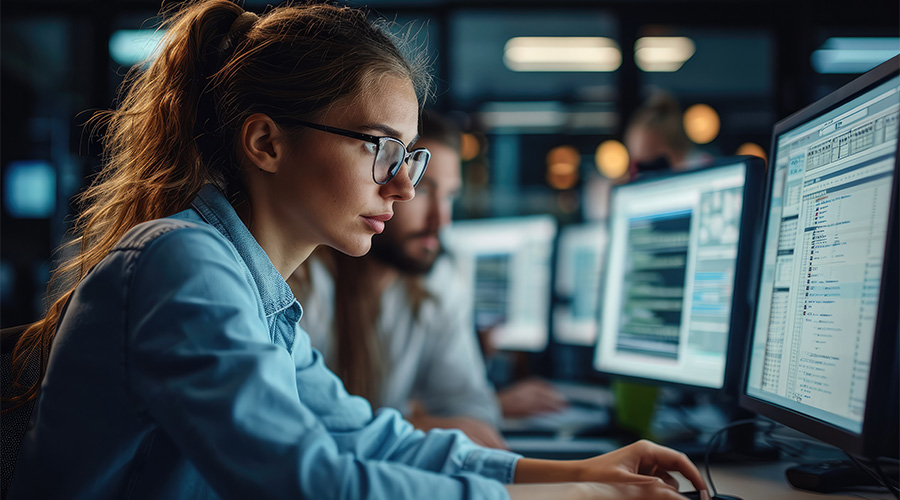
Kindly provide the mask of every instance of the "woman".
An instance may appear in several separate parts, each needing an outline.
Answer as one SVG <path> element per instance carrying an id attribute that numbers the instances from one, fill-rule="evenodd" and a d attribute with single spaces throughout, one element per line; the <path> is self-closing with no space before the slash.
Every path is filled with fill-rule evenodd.
<path id="1" fill-rule="evenodd" d="M 51 356 L 34 411 L 34 426 L 23 440 L 9 498 L 499 498 L 556 495 L 561 498 L 678 498 L 664 470 L 678 470 L 703 489 L 698 471 L 682 455 L 645 442 L 590 461 L 558 462 L 531 460 L 478 447 L 456 431 L 417 432 L 393 410 L 374 415 L 364 399 L 349 396 L 297 326 L 302 310 L 284 281 L 315 247 L 323 244 L 352 255 L 363 255 L 391 216 L 394 202 L 409 200 L 428 160 L 428 152 L 406 150 L 416 139 L 418 114 L 427 79 L 361 11 L 327 6 L 278 7 L 260 18 L 225 0 L 208 0 L 190 4 L 171 16 L 163 49 L 146 71 L 134 78 L 116 111 L 106 114 L 105 170 L 85 195 L 87 207 L 79 221 L 81 253 L 61 271 L 73 273 L 73 283 L 16 348 L 22 358 L 53 340 Z M 513 482 L 567 482 L 548 486 L 504 485 Z"/>

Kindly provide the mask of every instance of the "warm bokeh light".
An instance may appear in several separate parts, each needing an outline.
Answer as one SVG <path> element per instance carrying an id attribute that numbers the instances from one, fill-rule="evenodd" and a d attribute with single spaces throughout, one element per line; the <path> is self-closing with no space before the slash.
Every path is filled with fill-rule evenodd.
<path id="1" fill-rule="evenodd" d="M 629 164 L 629 155 L 627 150 L 621 142 L 616 140 L 607 140 L 600 144 L 597 149 L 595 155 L 595 161 L 597 168 L 601 174 L 610 179 L 618 179 L 627 173 Z"/>
<path id="2" fill-rule="evenodd" d="M 579 176 L 578 168 L 581 162 L 581 156 L 577 149 L 572 146 L 566 145 L 562 145 L 551 149 L 546 156 L 547 170 L 546 178 L 549 185 L 554 188 L 562 190 L 571 188 L 577 183 Z"/>
<path id="3" fill-rule="evenodd" d="M 683 120 L 685 131 L 689 138 L 694 142 L 698 144 L 706 144 L 712 141 L 718 136 L 720 129 L 720 119 L 718 113 L 710 106 L 706 104 L 695 104 L 685 111 Z"/>
<path id="4" fill-rule="evenodd" d="M 737 149 L 736 154 L 739 155 L 747 155 L 756 156 L 761 158 L 764 160 L 768 160 L 764 149 L 760 146 L 754 143 L 749 142 L 743 144 Z"/>
<path id="5" fill-rule="evenodd" d="M 578 151 L 572 146 L 564 145 L 562 146 L 557 146 L 549 151 L 546 157 L 546 163 L 548 168 L 552 168 L 555 164 L 571 165 L 574 170 L 580 165 L 581 157 Z"/>
<path id="6" fill-rule="evenodd" d="M 464 133 L 461 137 L 461 158 L 465 161 L 469 161 L 477 157 L 481 151 L 480 140 L 472 133 Z"/>
<path id="7" fill-rule="evenodd" d="M 547 172 L 547 181 L 550 186 L 556 189 L 562 190 L 572 188 L 577 182 L 579 177 L 578 164 L 560 162 L 548 165 Z"/>

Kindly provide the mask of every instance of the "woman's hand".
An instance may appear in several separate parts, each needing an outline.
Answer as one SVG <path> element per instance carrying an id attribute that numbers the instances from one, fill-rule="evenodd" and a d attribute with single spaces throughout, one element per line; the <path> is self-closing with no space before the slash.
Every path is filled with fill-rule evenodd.
<path id="1" fill-rule="evenodd" d="M 522 458 L 518 463 L 515 475 L 515 483 L 596 482 L 608 484 L 657 484 L 677 489 L 677 482 L 669 472 L 679 472 L 699 491 L 706 491 L 707 487 L 698 469 L 684 454 L 648 441 L 642 440 L 609 453 L 585 460 L 565 461 L 542 460 Z"/>
<path id="2" fill-rule="evenodd" d="M 520 485 L 506 485 L 511 500 L 544 500 L 550 498 L 557 500 L 686 500 L 675 489 L 661 481 L 648 481 L 636 484 L 616 483 L 606 484 L 585 482 L 579 483 L 536 484 Z"/>
<path id="3" fill-rule="evenodd" d="M 646 440 L 642 440 L 609 453 L 583 461 L 585 466 L 582 481 L 616 482 L 627 483 L 640 481 L 655 477 L 676 488 L 679 484 L 668 472 L 678 472 L 691 482 L 698 491 L 707 489 L 701 474 L 697 468 L 686 455 L 666 447 L 661 446 Z"/>

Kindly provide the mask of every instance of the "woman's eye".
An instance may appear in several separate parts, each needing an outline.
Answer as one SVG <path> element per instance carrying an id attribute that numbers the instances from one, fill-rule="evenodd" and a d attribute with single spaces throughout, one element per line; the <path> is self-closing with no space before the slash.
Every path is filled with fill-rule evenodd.
<path id="1" fill-rule="evenodd" d="M 377 145 L 373 143 L 368 143 L 368 142 L 364 144 L 365 149 L 370 153 L 374 155 L 377 151 Z"/>

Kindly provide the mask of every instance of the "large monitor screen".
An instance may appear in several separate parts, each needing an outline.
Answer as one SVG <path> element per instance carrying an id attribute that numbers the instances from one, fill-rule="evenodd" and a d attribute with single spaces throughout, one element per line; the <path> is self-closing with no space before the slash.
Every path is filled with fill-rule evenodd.
<path id="1" fill-rule="evenodd" d="M 761 401 L 859 434 L 863 427 L 883 269 L 896 158 L 900 104 L 900 77 L 894 77 L 819 115 L 776 131 L 773 141 L 773 174 L 769 196 L 760 284 L 749 358 L 746 394 Z"/>
<path id="2" fill-rule="evenodd" d="M 559 302 L 553 310 L 553 337 L 556 342 L 565 344 L 591 346 L 595 344 L 597 325 L 597 311 L 599 300 L 601 273 L 604 260 L 607 241 L 605 224 L 597 223 L 565 225 L 560 231 L 556 255 L 555 289 Z"/>
<path id="3" fill-rule="evenodd" d="M 687 172 L 660 179 L 623 185 L 614 189 L 610 210 L 609 243 L 594 367 L 603 372 L 702 387 L 721 388 L 724 384 L 743 205 L 743 196 L 748 165 L 743 161 L 699 171 Z"/>
<path id="4" fill-rule="evenodd" d="M 556 218 L 547 215 L 478 219 L 456 221 L 441 234 L 445 245 L 457 261 L 459 271 L 470 287 L 473 299 L 473 316 L 476 329 L 482 332 L 490 332 L 490 340 L 497 349 L 527 351 L 541 351 L 547 346 L 550 317 L 552 257 L 557 228 Z"/>

